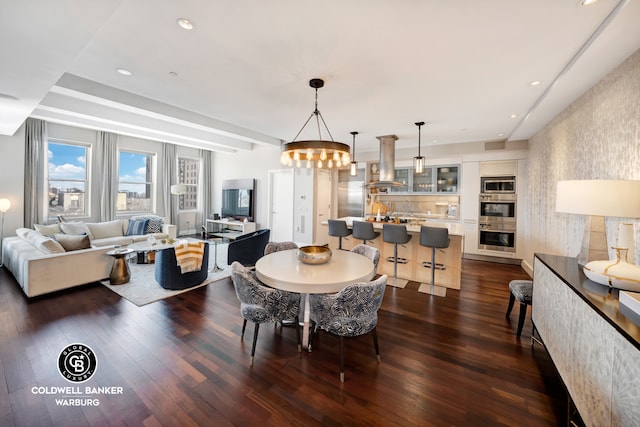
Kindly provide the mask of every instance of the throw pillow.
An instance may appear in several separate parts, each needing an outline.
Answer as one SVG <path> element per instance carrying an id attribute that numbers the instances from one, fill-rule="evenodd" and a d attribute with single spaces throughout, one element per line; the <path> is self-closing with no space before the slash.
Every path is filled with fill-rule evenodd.
<path id="1" fill-rule="evenodd" d="M 141 235 L 145 234 L 148 222 L 148 219 L 139 219 L 135 220 L 130 220 L 128 229 L 126 235 L 128 236 L 137 235 Z"/>
<path id="2" fill-rule="evenodd" d="M 72 235 L 61 233 L 54 235 L 57 242 L 67 251 L 73 251 L 83 249 L 91 248 L 91 243 L 88 235 Z"/>
<path id="3" fill-rule="evenodd" d="M 146 233 L 160 233 L 162 232 L 162 228 L 163 220 L 161 217 L 155 216 L 150 216 L 146 231 Z"/>
<path id="4" fill-rule="evenodd" d="M 38 224 L 34 224 L 34 227 L 36 231 L 38 231 L 45 236 L 51 237 L 52 236 L 57 233 L 60 233 L 61 231 L 59 224 L 44 225 Z"/>
<path id="5" fill-rule="evenodd" d="M 142 216 L 134 216 L 129 220 L 144 220 L 144 219 L 148 220 L 146 231 L 147 234 L 154 233 L 162 233 L 163 218 L 156 215 L 146 215 Z"/>
<path id="6" fill-rule="evenodd" d="M 121 220 L 115 220 L 111 221 L 108 221 L 96 223 L 88 223 L 86 224 L 89 230 L 91 231 L 92 239 L 101 239 L 113 237 L 119 237 L 123 236 L 123 228 Z"/>
<path id="7" fill-rule="evenodd" d="M 64 234 L 77 235 L 86 235 L 92 238 L 92 234 L 86 224 L 81 222 L 67 222 L 65 223 L 60 223 L 59 225 L 61 229 Z"/>
<path id="8" fill-rule="evenodd" d="M 65 251 L 63 247 L 58 243 L 54 240 L 49 237 L 45 236 L 39 232 L 35 230 L 25 228 L 21 228 L 15 231 L 19 237 L 28 242 L 33 246 L 42 252 L 46 254 L 55 253 L 64 253 Z"/>

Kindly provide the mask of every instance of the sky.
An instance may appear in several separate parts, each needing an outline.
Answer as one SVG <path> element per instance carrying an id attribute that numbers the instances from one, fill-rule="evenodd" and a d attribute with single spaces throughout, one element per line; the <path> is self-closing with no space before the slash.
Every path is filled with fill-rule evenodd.
<path id="1" fill-rule="evenodd" d="M 53 181 L 57 180 L 78 179 L 84 180 L 86 176 L 86 167 L 85 148 L 81 146 L 52 143 L 50 143 L 48 152 L 49 172 L 49 179 Z M 120 155 L 120 166 L 119 180 L 133 182 L 144 182 L 146 170 L 146 154 L 123 152 Z M 131 190 L 139 192 L 140 186 L 132 186 Z M 126 185 L 121 185 L 120 189 L 128 189 Z"/>

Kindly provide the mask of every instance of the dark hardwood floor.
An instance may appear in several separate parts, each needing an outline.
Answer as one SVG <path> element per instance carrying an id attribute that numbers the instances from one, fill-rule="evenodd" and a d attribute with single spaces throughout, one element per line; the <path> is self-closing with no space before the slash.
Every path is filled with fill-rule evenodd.
<path id="1" fill-rule="evenodd" d="M 231 280 L 226 280 L 139 308 L 97 283 L 28 301 L 7 269 L 0 269 L 0 426 L 106 426 L 317 425 L 532 426 L 555 426 L 563 423 L 566 404 L 564 389 L 543 347 L 530 345 L 530 309 L 521 340 L 516 338 L 517 306 L 508 320 L 505 316 L 510 279 L 528 277 L 518 266 L 465 260 L 461 291 L 448 290 L 445 298 L 419 293 L 417 283 L 410 282 L 404 290 L 387 287 L 379 315 L 378 332 L 382 363 L 377 364 L 370 335 L 346 341 L 345 384 L 339 382 L 338 338 L 321 333 L 311 352 L 297 353 L 293 328 L 262 325 L 253 368 L 248 365 L 253 327 L 249 325 L 244 340 L 240 339 L 242 320 Z M 79 387 L 123 387 L 123 394 L 97 394 L 98 406 L 70 407 L 55 404 L 60 395 L 33 394 L 33 387 L 74 386 L 59 375 L 56 360 L 63 347 L 75 342 L 85 343 L 97 353 L 98 364 L 96 375 Z"/>

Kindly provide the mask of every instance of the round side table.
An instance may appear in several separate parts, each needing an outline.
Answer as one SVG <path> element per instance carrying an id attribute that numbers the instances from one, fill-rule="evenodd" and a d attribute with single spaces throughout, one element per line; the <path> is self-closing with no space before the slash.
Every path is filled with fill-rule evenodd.
<path id="1" fill-rule="evenodd" d="M 106 255 L 112 256 L 114 258 L 114 262 L 112 268 L 109 278 L 112 285 L 120 285 L 128 283 L 130 279 L 130 270 L 128 265 L 126 261 L 126 256 L 134 252 L 133 250 L 129 249 L 119 249 L 106 252 Z"/>

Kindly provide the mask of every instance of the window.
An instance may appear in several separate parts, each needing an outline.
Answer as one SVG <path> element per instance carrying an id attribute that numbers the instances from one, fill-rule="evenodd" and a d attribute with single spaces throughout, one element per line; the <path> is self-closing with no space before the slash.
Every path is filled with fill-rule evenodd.
<path id="1" fill-rule="evenodd" d="M 199 160 L 187 158 L 178 158 L 178 182 L 186 185 L 187 189 L 186 193 L 179 196 L 179 210 L 196 210 L 197 208 L 198 178 Z"/>
<path id="2" fill-rule="evenodd" d="M 123 151 L 119 151 L 119 167 L 118 192 L 116 204 L 116 211 L 118 214 L 127 213 L 148 213 L 153 211 L 154 177 L 153 173 L 155 156 L 151 154 Z"/>
<path id="3" fill-rule="evenodd" d="M 48 216 L 53 217 L 60 215 L 81 217 L 90 215 L 89 208 L 89 187 L 87 168 L 87 164 L 90 164 L 90 147 L 83 145 L 48 141 Z"/>

